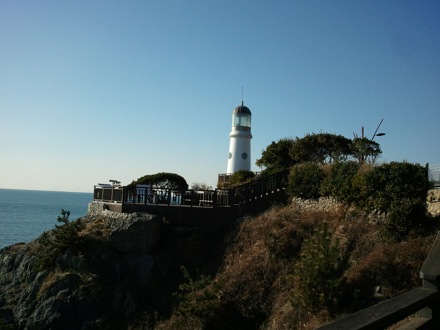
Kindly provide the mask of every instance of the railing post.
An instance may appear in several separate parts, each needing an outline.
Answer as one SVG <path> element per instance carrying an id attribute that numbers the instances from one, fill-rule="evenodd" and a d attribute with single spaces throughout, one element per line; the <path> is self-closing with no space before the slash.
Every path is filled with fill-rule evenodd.
<path id="1" fill-rule="evenodd" d="M 228 192 L 229 206 L 233 206 L 235 203 L 235 189 L 229 189 Z"/>
<path id="2" fill-rule="evenodd" d="M 217 189 L 215 189 L 213 193 L 212 201 L 212 205 L 214 209 L 217 205 Z"/>
<path id="3" fill-rule="evenodd" d="M 440 270 L 440 232 L 439 232 L 429 253 L 424 263 L 420 272 L 420 276 L 423 281 L 423 287 L 428 289 L 432 289 L 439 290 Z M 433 328 L 440 329 L 440 300 L 435 303 L 419 312 L 419 316 L 433 319 L 432 320 Z"/>

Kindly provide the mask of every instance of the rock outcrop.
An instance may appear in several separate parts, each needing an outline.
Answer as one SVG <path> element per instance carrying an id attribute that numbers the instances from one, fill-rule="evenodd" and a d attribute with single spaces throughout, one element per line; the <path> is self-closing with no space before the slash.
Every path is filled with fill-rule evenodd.
<path id="1" fill-rule="evenodd" d="M 427 210 L 430 215 L 435 217 L 436 216 L 440 216 L 440 189 L 433 189 L 428 191 L 427 200 Z"/>
<path id="2" fill-rule="evenodd" d="M 103 210 L 101 205 L 93 205 L 86 217 L 76 220 L 85 224 L 79 234 L 82 239 L 80 247 L 65 250 L 58 256 L 54 265 L 45 269 L 38 269 L 38 256 L 39 241 L 10 246 L 0 250 L 0 328 L 8 326 L 19 329 L 119 329 L 138 312 L 148 294 L 154 260 L 152 253 L 160 239 L 162 223 L 156 216 L 145 214 L 119 214 Z"/>

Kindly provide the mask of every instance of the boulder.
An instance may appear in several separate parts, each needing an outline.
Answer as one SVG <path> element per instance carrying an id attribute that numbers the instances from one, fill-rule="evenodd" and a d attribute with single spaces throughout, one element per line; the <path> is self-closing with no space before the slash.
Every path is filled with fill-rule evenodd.
<path id="1" fill-rule="evenodd" d="M 427 207 L 428 213 L 432 216 L 437 217 L 435 216 L 440 216 L 440 189 L 432 189 L 428 191 L 427 200 Z"/>

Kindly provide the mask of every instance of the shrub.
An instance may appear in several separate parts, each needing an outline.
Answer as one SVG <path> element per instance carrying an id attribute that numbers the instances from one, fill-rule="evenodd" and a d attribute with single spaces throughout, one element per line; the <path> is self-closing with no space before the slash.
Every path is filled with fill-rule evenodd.
<path id="1" fill-rule="evenodd" d="M 420 230 L 426 221 L 426 207 L 416 199 L 403 198 L 393 202 L 390 206 L 388 210 L 387 218 L 385 223 L 386 233 L 395 239 L 400 240 L 406 237 L 412 231 Z"/>
<path id="2" fill-rule="evenodd" d="M 315 313 L 325 309 L 332 315 L 337 312 L 341 303 L 343 285 L 345 280 L 343 275 L 349 265 L 348 260 L 348 255 L 340 251 L 339 241 L 333 238 L 331 232 L 329 231 L 327 223 L 323 223 L 321 227 L 316 230 L 314 235 L 304 243 L 300 261 L 295 265 L 294 276 L 295 287 L 294 289 L 292 303 L 297 306 L 310 312 Z"/>
<path id="3" fill-rule="evenodd" d="M 251 171 L 243 170 L 239 170 L 231 175 L 229 179 L 229 182 L 223 183 L 218 187 L 221 189 L 231 189 L 235 187 L 246 183 L 252 181 L 255 177 L 255 173 Z"/>
<path id="4" fill-rule="evenodd" d="M 61 225 L 55 225 L 55 229 L 49 232 L 45 232 L 37 239 L 38 245 L 36 252 L 37 260 L 36 266 L 40 270 L 53 266 L 59 257 L 68 250 L 72 250 L 79 247 L 82 241 L 79 235 L 79 233 L 83 227 L 82 223 L 79 220 L 75 221 L 69 221 L 70 211 L 66 211 L 62 208 L 61 213 L 62 216 L 58 216 L 57 221 L 63 224 Z"/>
<path id="5" fill-rule="evenodd" d="M 429 189 L 429 182 L 426 169 L 418 164 L 412 164 L 404 162 L 393 162 L 381 165 L 373 168 L 373 170 L 367 173 L 365 177 L 366 191 L 369 196 L 369 207 L 384 212 L 388 211 L 392 203 L 398 200 L 405 199 L 409 199 L 419 203 L 425 203 L 428 189 Z"/>
<path id="6" fill-rule="evenodd" d="M 183 266 L 180 267 L 185 281 L 179 285 L 178 290 L 174 295 L 177 299 L 179 303 L 175 312 L 178 316 L 182 316 L 186 318 L 198 319 L 202 324 L 207 323 L 213 318 L 214 312 L 218 307 L 219 303 L 219 287 L 217 283 L 213 282 L 210 276 L 201 275 L 196 281 L 192 279 L 187 269 Z"/>
<path id="7" fill-rule="evenodd" d="M 352 200 L 357 207 L 362 210 L 367 208 L 369 196 L 370 192 L 367 186 L 367 181 L 366 177 L 374 168 L 374 166 L 369 164 L 361 164 L 357 172 L 352 179 Z"/>
<path id="8" fill-rule="evenodd" d="M 328 176 L 324 179 L 321 185 L 320 190 L 321 194 L 327 196 L 331 196 L 338 200 L 338 201 L 350 203 L 353 201 L 353 179 L 357 173 L 359 169 L 359 164 L 355 162 L 343 162 L 341 163 L 337 163 L 331 166 Z"/>
<path id="9" fill-rule="evenodd" d="M 320 197 L 319 189 L 322 182 L 324 178 L 324 172 L 318 164 L 314 163 L 303 163 L 294 166 L 291 171 L 289 177 L 287 189 L 288 192 L 298 197 L 309 199 L 315 199 Z"/>
<path id="10" fill-rule="evenodd" d="M 393 162 L 375 167 L 364 176 L 365 187 L 364 192 L 366 197 L 360 205 L 368 211 L 376 210 L 387 213 L 386 229 L 389 234 L 396 238 L 401 238 L 407 235 L 411 230 L 421 226 L 425 217 L 426 211 L 426 198 L 429 187 L 429 182 L 426 169 L 418 164 L 412 164 L 404 162 Z"/>
<path id="11" fill-rule="evenodd" d="M 231 175 L 230 180 L 230 184 L 234 185 L 238 185 L 244 183 L 245 183 L 251 180 L 255 177 L 255 173 L 251 171 L 241 170 L 240 170 Z"/>
<path id="12" fill-rule="evenodd" d="M 353 266 L 347 273 L 347 288 L 353 292 L 353 299 L 347 300 L 347 311 L 352 312 L 360 308 L 376 303 L 378 299 L 388 299 L 408 291 L 421 285 L 419 272 L 436 236 L 435 233 L 425 237 L 421 237 L 387 245 L 376 241 L 376 243 L 368 253 L 361 258 L 357 258 Z M 376 288 L 380 287 L 382 297 L 375 294 Z"/>

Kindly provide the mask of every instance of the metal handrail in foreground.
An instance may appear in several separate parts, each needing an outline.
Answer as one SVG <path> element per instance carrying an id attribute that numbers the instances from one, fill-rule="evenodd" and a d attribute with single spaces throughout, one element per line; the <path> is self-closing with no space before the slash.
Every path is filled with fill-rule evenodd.
<path id="1" fill-rule="evenodd" d="M 431 306 L 438 303 L 440 295 L 438 290 L 422 288 L 417 288 L 411 291 L 364 309 L 328 324 L 317 328 L 320 330 L 341 330 L 382 329 L 391 326 L 426 307 Z"/>

